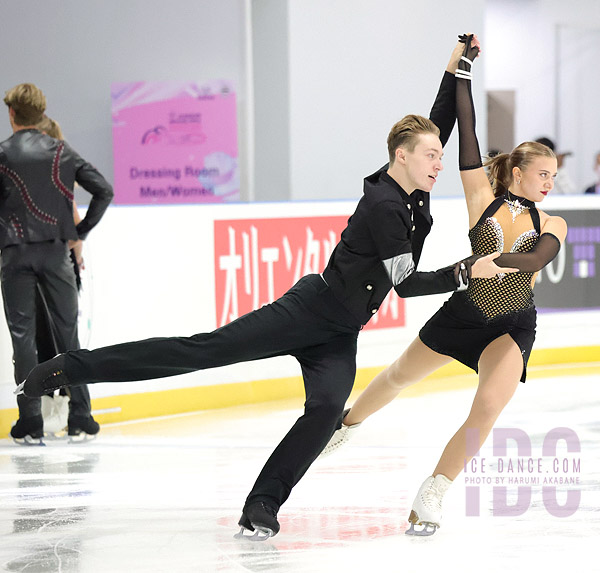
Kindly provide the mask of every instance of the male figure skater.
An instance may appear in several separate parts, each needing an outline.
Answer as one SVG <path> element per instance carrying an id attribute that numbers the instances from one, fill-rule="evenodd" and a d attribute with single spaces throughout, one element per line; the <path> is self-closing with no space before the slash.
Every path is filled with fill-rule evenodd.
<path id="1" fill-rule="evenodd" d="M 470 258 L 434 272 L 416 272 L 425 237 L 430 232 L 429 194 L 442 167 L 442 143 L 447 141 L 454 123 L 456 61 L 451 61 L 452 74 L 446 72 L 431 114 L 432 120 L 410 114 L 393 126 L 388 138 L 389 164 L 365 179 L 364 193 L 323 273 L 305 276 L 279 299 L 210 333 L 202 333 L 186 338 L 157 338 L 96 349 L 70 352 L 58 356 L 33 370 L 22 385 L 25 395 L 36 396 L 53 388 L 86 383 L 132 381 L 170 376 L 245 361 L 281 355 L 292 355 L 300 362 L 306 393 L 305 410 L 266 462 L 246 500 L 239 523 L 243 531 L 254 531 L 254 538 L 265 539 L 279 532 L 277 513 L 293 488 L 319 454 L 340 422 L 344 404 L 353 386 L 356 368 L 356 344 L 359 331 L 375 313 L 392 286 L 403 297 L 454 291 L 472 276 L 493 276 L 502 271 L 487 257 L 477 260 Z"/>

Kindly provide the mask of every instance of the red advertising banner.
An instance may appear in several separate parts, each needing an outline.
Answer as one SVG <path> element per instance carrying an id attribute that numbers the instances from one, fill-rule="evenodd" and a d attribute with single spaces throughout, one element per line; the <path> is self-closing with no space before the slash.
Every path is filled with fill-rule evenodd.
<path id="1" fill-rule="evenodd" d="M 348 216 L 327 216 L 319 217 L 231 220 L 214 221 L 216 316 L 219 327 L 280 297 L 304 275 L 322 272 L 347 223 Z M 404 301 L 391 290 L 378 311 L 364 329 L 375 329 L 405 326 L 405 312 Z"/>

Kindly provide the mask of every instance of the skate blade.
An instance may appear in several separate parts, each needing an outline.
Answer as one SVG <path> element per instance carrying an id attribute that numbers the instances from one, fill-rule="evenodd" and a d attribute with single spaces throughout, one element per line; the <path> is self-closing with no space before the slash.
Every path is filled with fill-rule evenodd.
<path id="1" fill-rule="evenodd" d="M 438 524 L 424 521 L 420 521 L 417 514 L 412 510 L 411 513 L 408 520 L 409 520 L 410 525 L 409 529 L 405 531 L 405 534 L 411 536 L 430 536 L 434 534 L 440 526 Z M 420 530 L 415 529 L 415 525 L 424 527 Z"/>
<path id="2" fill-rule="evenodd" d="M 46 445 L 41 438 L 33 438 L 28 435 L 23 438 L 14 438 L 13 436 L 13 441 L 17 444 L 23 446 L 46 446 Z"/>
<path id="3" fill-rule="evenodd" d="M 14 395 L 24 395 L 24 388 L 25 382 L 23 382 L 19 384 L 14 391 Z"/>
<path id="4" fill-rule="evenodd" d="M 411 523 L 410 528 L 404 532 L 405 534 L 411 536 L 431 536 L 437 531 L 438 527 L 437 525 L 432 523 L 427 522 L 423 522 L 417 525 L 423 525 L 423 529 L 417 531 L 414 527 L 415 524 Z"/>
<path id="5" fill-rule="evenodd" d="M 68 435 L 68 444 L 80 444 L 87 443 L 93 441 L 97 438 L 97 434 L 90 435 L 84 432 L 82 432 L 76 435 Z"/>
<path id="6" fill-rule="evenodd" d="M 44 436 L 46 440 L 51 441 L 64 441 L 68 438 L 66 430 L 60 430 L 62 431 L 52 432 L 45 432 Z"/>
<path id="7" fill-rule="evenodd" d="M 274 535 L 272 530 L 268 528 L 259 526 L 259 527 L 254 526 L 256 530 L 252 531 L 247 528 L 242 526 L 239 532 L 233 536 L 236 539 L 241 539 L 250 541 L 255 542 L 264 541 L 268 539 Z"/>

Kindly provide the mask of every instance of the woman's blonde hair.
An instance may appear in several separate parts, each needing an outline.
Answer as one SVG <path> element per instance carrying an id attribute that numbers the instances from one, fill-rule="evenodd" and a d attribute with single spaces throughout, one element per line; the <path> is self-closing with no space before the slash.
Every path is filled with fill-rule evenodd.
<path id="1" fill-rule="evenodd" d="M 545 145 L 537 142 L 527 141 L 516 147 L 510 154 L 506 153 L 500 154 L 488 159 L 483 165 L 488 171 L 488 176 L 496 197 L 500 196 L 506 193 L 511 185 L 513 180 L 513 171 L 514 167 L 518 167 L 524 171 L 536 157 L 545 157 L 556 158 L 554 151 Z"/>
<path id="2" fill-rule="evenodd" d="M 58 122 L 44 115 L 41 121 L 36 125 L 37 129 L 45 133 L 51 137 L 58 140 L 63 140 L 64 138 L 61 128 Z"/>
<path id="3" fill-rule="evenodd" d="M 407 115 L 392 127 L 388 136 L 387 143 L 390 163 L 393 164 L 395 157 L 395 152 L 398 147 L 403 147 L 412 152 L 417 144 L 419 135 L 429 133 L 433 134 L 439 137 L 440 133 L 439 128 L 430 120 L 422 116 L 414 115 Z"/>

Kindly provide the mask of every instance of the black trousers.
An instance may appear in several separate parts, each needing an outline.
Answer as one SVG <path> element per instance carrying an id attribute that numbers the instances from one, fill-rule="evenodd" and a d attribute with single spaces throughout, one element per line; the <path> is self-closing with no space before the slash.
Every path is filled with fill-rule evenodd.
<path id="1" fill-rule="evenodd" d="M 58 353 L 79 348 L 77 328 L 78 298 L 75 274 L 66 243 L 58 240 L 9 246 L 2 249 L 0 276 L 5 314 L 12 341 L 15 382 L 21 383 L 34 367 L 48 356 L 38 356 L 38 342 L 37 331 L 40 314 L 47 313 L 52 341 Z M 91 408 L 89 389 L 84 385 L 71 389 L 70 415 L 89 416 Z M 41 414 L 41 399 L 19 395 L 17 399 L 20 419 Z M 40 303 L 44 303 L 44 309 L 39 308 Z M 46 347 L 50 347 L 50 341 L 46 341 Z"/>
<path id="2" fill-rule="evenodd" d="M 210 333 L 203 333 L 184 338 L 156 338 L 106 347 L 90 351 L 82 350 L 66 353 L 65 372 L 72 383 L 122 382 L 166 377 L 236 363 L 282 355 L 292 355 L 300 362 L 306 393 L 305 410 L 271 455 L 247 498 L 247 502 L 264 501 L 278 509 L 288 497 L 293 486 L 298 482 L 326 444 L 335 429 L 353 385 L 356 371 L 356 344 L 360 325 L 340 304 L 319 275 L 310 275 L 303 278 L 281 298 Z"/>

